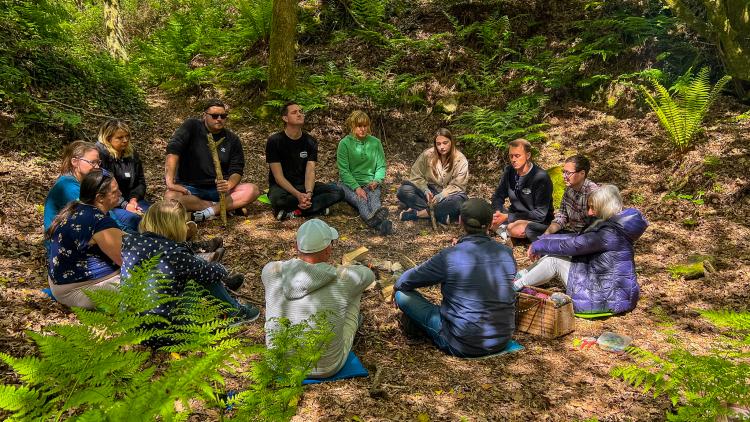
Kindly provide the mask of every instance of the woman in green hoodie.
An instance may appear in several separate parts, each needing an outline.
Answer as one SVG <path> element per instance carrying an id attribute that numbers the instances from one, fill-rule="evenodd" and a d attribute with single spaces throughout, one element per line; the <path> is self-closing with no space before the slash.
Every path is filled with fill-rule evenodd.
<path id="1" fill-rule="evenodd" d="M 386 163 L 383 148 L 380 140 L 370 134 L 371 121 L 367 114 L 357 109 L 350 115 L 346 123 L 352 132 L 339 142 L 337 153 L 337 162 L 340 178 L 339 186 L 343 189 L 346 202 L 358 210 L 360 216 L 368 226 L 376 230 L 383 236 L 392 233 L 392 222 L 388 220 L 388 210 L 380 204 L 381 191 L 380 187 L 386 174 Z"/>

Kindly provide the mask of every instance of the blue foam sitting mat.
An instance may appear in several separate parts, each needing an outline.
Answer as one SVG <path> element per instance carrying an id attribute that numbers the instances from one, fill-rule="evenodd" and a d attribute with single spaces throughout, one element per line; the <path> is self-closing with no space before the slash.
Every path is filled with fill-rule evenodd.
<path id="1" fill-rule="evenodd" d="M 361 377 L 367 377 L 369 374 L 368 370 L 363 366 L 361 362 L 354 353 L 350 350 L 344 365 L 340 371 L 331 377 L 318 379 L 314 379 L 310 378 L 303 380 L 302 384 L 306 385 L 352 378 Z"/>
<path id="2" fill-rule="evenodd" d="M 467 358 L 465 359 L 472 360 L 479 360 L 486 359 L 494 357 L 511 353 L 517 352 L 524 349 L 524 346 L 512 339 L 507 343 L 507 344 L 505 349 L 499 352 L 489 355 L 479 357 Z"/>
<path id="3" fill-rule="evenodd" d="M 56 301 L 56 299 L 52 293 L 50 288 L 42 288 L 44 289 L 40 289 L 40 291 L 50 298 L 52 301 Z"/>

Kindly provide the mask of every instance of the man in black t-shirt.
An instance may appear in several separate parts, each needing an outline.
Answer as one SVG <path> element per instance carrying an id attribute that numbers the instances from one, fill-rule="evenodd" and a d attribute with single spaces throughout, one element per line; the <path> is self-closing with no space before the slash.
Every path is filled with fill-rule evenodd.
<path id="1" fill-rule="evenodd" d="M 266 160 L 269 165 L 269 189 L 268 196 L 277 220 L 299 216 L 306 216 L 326 213 L 329 207 L 343 199 L 343 193 L 339 187 L 334 184 L 325 184 L 315 181 L 315 165 L 317 161 L 317 143 L 311 135 L 301 130 L 304 123 L 304 112 L 298 104 L 291 102 L 284 105 L 282 112 L 282 119 L 285 123 L 284 130 L 269 136 L 266 146 Z"/>
<path id="2" fill-rule="evenodd" d="M 214 219 L 219 211 L 219 192 L 225 193 L 227 210 L 241 209 L 256 200 L 260 194 L 258 187 L 250 183 L 240 183 L 244 170 L 244 154 L 240 140 L 236 134 L 224 127 L 228 116 L 226 104 L 218 100 L 209 100 L 201 119 L 188 119 L 175 131 L 167 146 L 166 170 L 165 175 L 167 191 L 165 195 L 165 199 L 173 199 L 182 203 L 188 211 L 193 211 L 193 220 L 198 221 Z M 217 180 L 214 164 L 207 140 L 209 132 L 217 144 L 217 148 L 223 179 Z"/>

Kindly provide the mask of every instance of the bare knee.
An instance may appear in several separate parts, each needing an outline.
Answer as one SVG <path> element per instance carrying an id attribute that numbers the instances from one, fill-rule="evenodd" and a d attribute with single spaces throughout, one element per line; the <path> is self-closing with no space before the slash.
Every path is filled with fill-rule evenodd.
<path id="1" fill-rule="evenodd" d="M 251 203 L 257 199 L 260 195 L 260 191 L 257 185 L 250 183 L 244 183 L 238 185 L 232 190 L 231 195 L 232 202 L 234 207 L 242 207 L 247 205 Z"/>
<path id="2" fill-rule="evenodd" d="M 524 220 L 520 220 L 514 222 L 509 225 L 507 230 L 511 237 L 518 238 L 525 238 L 526 236 L 525 230 L 529 222 Z"/>
<path id="3" fill-rule="evenodd" d="M 173 200 L 180 201 L 182 197 L 186 196 L 183 193 L 172 190 L 167 190 L 164 196 L 165 200 Z"/>

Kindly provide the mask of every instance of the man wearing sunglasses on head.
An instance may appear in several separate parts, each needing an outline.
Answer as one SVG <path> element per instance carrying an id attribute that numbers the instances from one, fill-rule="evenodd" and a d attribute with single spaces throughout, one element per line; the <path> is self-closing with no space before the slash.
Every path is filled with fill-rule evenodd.
<path id="1" fill-rule="evenodd" d="M 565 185 L 565 189 L 560 207 L 555 213 L 555 218 L 543 234 L 564 233 L 577 233 L 586 227 L 589 219 L 587 215 L 588 207 L 588 198 L 599 186 L 587 178 L 591 166 L 588 158 L 582 155 L 574 155 L 567 158 L 564 163 L 562 172 Z"/>
<path id="2" fill-rule="evenodd" d="M 166 171 L 166 199 L 175 199 L 182 203 L 187 210 L 192 212 L 193 220 L 198 221 L 210 220 L 216 218 L 219 211 L 219 193 L 225 193 L 227 210 L 240 210 L 257 199 L 260 194 L 257 185 L 249 183 L 240 183 L 243 175 L 245 162 L 242 146 L 239 138 L 236 134 L 225 127 L 229 116 L 226 105 L 219 100 L 213 99 L 208 101 L 201 119 L 189 118 L 174 133 L 167 146 Z M 224 179 L 217 180 L 212 157 L 207 140 L 209 133 L 217 145 L 217 151 Z"/>

